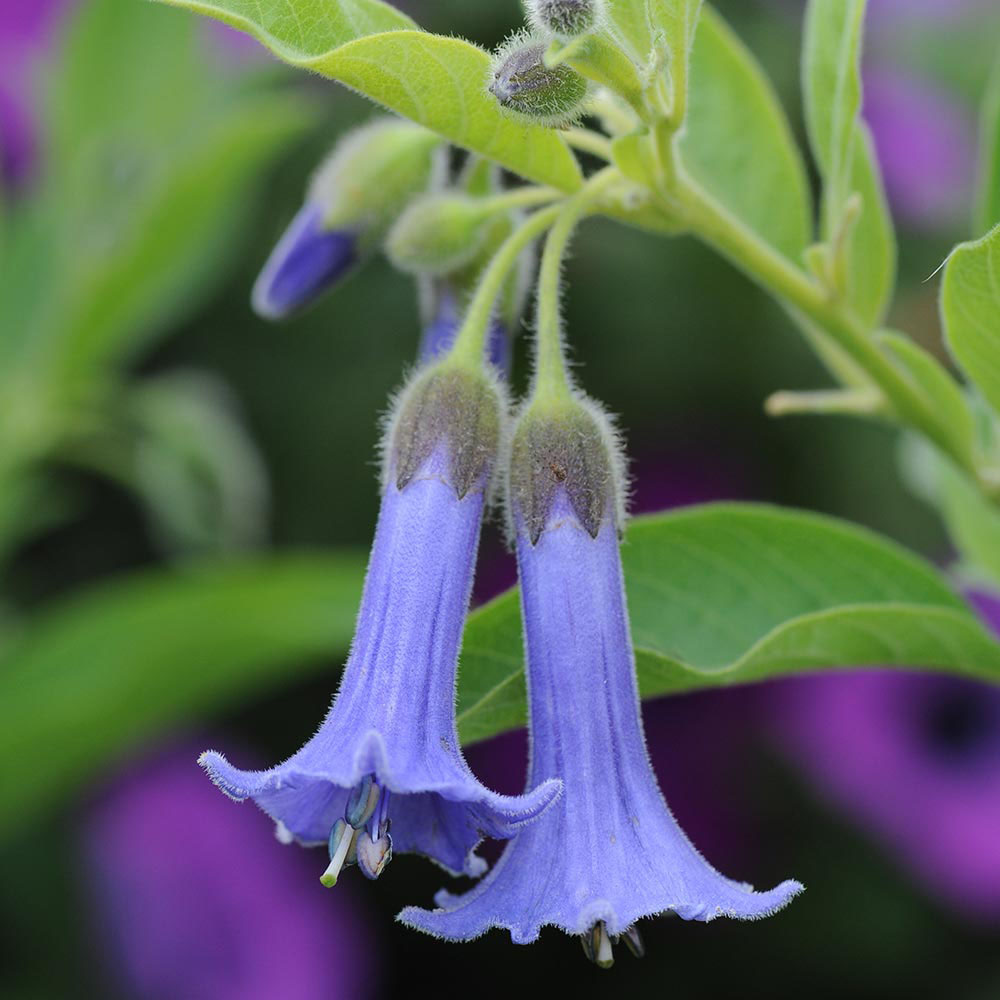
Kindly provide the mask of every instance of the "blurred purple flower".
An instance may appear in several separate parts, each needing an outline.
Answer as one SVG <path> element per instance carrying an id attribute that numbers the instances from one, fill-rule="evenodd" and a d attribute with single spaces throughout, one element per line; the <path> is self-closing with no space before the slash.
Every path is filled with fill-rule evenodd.
<path id="1" fill-rule="evenodd" d="M 38 96 L 37 91 L 39 65 L 54 37 L 57 23 L 71 5 L 71 0 L 4 0 L 0 7 L 0 169 L 0 177 L 6 183 L 21 184 L 32 170 L 37 154 L 37 140 L 33 118 L 33 109 Z"/>
<path id="2" fill-rule="evenodd" d="M 931 227 L 953 222 L 965 210 L 974 181 L 976 157 L 975 125 L 968 108 L 939 87 L 899 70 L 870 68 L 864 73 L 864 117 L 871 128 L 889 199 L 893 209 L 899 216 L 914 224 Z"/>
<path id="3" fill-rule="evenodd" d="M 777 688 L 776 700 L 783 743 L 793 760 L 817 782 L 823 794 L 883 840 L 932 892 L 970 918 L 1000 921 L 1000 691 L 995 687 L 950 677 L 892 671 L 868 671 L 797 679 Z M 969 598 L 993 630 L 1000 633 L 1000 596 L 978 593 Z"/>
<path id="4" fill-rule="evenodd" d="M 275 842 L 270 822 L 259 813 L 235 810 L 203 780 L 194 763 L 194 750 L 170 752 L 124 776 L 105 791 L 87 819 L 85 845 L 99 917 L 94 929 L 102 952 L 109 954 L 108 971 L 127 995 L 149 1000 L 326 1000 L 372 996 L 377 970 L 372 962 L 364 912 L 350 895 L 327 896 L 311 878 L 301 878 L 306 859 Z"/>

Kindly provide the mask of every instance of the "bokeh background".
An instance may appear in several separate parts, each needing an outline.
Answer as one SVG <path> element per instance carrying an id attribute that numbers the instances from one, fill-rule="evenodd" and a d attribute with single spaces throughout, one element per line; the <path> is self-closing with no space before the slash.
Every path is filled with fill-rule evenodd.
<path id="1" fill-rule="evenodd" d="M 231 679 L 207 711 L 168 726 L 129 726 L 129 703 L 108 701 L 107 730 L 128 732 L 127 747 L 23 814 L 33 778 L 72 751 L 73 698 L 102 699 L 100 665 L 88 664 L 86 688 L 47 691 L 60 720 L 50 746 L 8 755 L 0 767 L 0 936 L 0 995 L 6 998 L 123 997 L 192 1000 L 361 998 L 404 995 L 417 985 L 480 996 L 556 987 L 585 996 L 610 989 L 638 996 L 942 996 L 975 1000 L 1000 996 L 1000 697 L 973 684 L 877 673 L 836 675 L 653 702 L 644 707 L 651 754 L 667 799 L 696 844 L 725 873 L 766 886 L 794 875 L 809 891 L 779 916 L 755 925 L 645 921 L 646 959 L 622 956 L 610 974 L 588 965 L 577 943 L 552 930 L 534 947 L 514 947 L 500 931 L 466 947 L 442 944 L 394 925 L 402 904 L 428 901 L 444 877 L 423 860 L 400 856 L 376 885 L 353 872 L 331 893 L 319 887 L 322 854 L 279 846 L 265 817 L 216 793 L 194 763 L 209 744 L 265 766 L 292 752 L 319 723 L 337 679 L 340 657 L 322 656 L 266 678 Z M 308 313 L 275 327 L 251 314 L 248 290 L 269 249 L 298 206 L 309 173 L 340 131 L 372 114 L 369 105 L 339 87 L 282 69 L 253 43 L 183 13 L 132 0 L 4 0 L 0 6 L 0 143 L 4 197 L 0 227 L 0 652 L 44 632 L 66 607 L 87 619 L 87 595 L 169 565 L 180 575 L 257 550 L 363 553 L 375 524 L 378 417 L 415 353 L 420 324 L 413 285 L 378 259 Z M 688 239 L 665 241 L 595 220 L 582 230 L 568 272 L 567 325 L 583 385 L 621 416 L 633 462 L 636 511 L 727 498 L 771 501 L 836 514 L 875 528 L 943 563 L 950 550 L 934 514 L 904 488 L 892 431 L 850 419 L 766 419 L 760 404 L 772 390 L 823 385 L 824 375 L 782 313 L 726 264 Z M 1000 18 L 993 0 L 870 0 L 864 99 L 900 232 L 900 290 L 892 321 L 940 353 L 933 272 L 955 241 L 967 238 L 976 160 L 977 105 L 1000 40 Z M 798 49 L 802 5 L 794 0 L 720 0 L 718 5 L 770 71 L 800 136 Z M 493 45 L 521 20 L 516 0 L 411 0 L 404 5 L 425 27 Z M 499 791 L 518 791 L 525 771 L 525 736 L 516 732 L 468 750 L 473 769 Z M 484 540 L 480 600 L 514 576 L 494 526 Z M 133 664 L 141 700 L 144 671 L 165 669 L 152 650 Z M 983 617 L 1000 627 L 1000 604 L 981 597 Z M 520 343 L 514 383 L 523 385 L 526 353 Z"/>

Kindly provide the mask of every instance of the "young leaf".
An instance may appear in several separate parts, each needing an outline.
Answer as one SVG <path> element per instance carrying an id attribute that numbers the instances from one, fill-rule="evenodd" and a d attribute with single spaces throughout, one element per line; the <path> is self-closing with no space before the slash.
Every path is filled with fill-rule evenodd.
<path id="1" fill-rule="evenodd" d="M 963 564 L 975 572 L 986 574 L 1000 588 L 1000 509 L 992 502 L 961 472 L 944 459 L 938 457 L 938 471 L 939 505 L 948 528 L 948 534 L 960 552 Z"/>
<path id="2" fill-rule="evenodd" d="M 959 384 L 951 375 L 931 354 L 905 335 L 890 331 L 880 332 L 878 339 L 891 352 L 924 394 L 943 426 L 948 428 L 957 453 L 971 457 L 974 450 L 975 436 L 975 421 L 965 396 Z"/>
<path id="3" fill-rule="evenodd" d="M 828 234 L 836 230 L 851 188 L 851 167 L 856 125 L 861 104 L 860 61 L 862 28 L 867 0 L 811 0 L 807 8 L 804 32 L 803 71 L 806 122 L 813 151 L 824 182 L 823 231 Z"/>
<path id="4" fill-rule="evenodd" d="M 649 0 L 651 22 L 655 35 L 665 47 L 668 55 L 667 68 L 674 93 L 674 100 L 682 109 L 686 108 L 689 85 L 689 58 L 703 0 Z"/>
<path id="5" fill-rule="evenodd" d="M 100 586 L 48 608 L 24 626 L 21 633 L 0 652 L 0 698 L 8 717 L 0 732 L 0 752 L 6 760 L 26 763 L 8 770 L 0 812 L 0 836 L 10 834 L 113 757 L 179 724 L 189 725 L 220 709 L 231 708 L 270 685 L 286 682 L 291 672 L 317 668 L 347 648 L 352 634 L 364 564 L 361 555 L 347 554 L 327 558 L 295 557 L 176 572 L 154 572 Z"/>
<path id="6" fill-rule="evenodd" d="M 961 244 L 952 251 L 945 266 L 941 295 L 942 320 L 950 349 L 971 381 L 976 384 L 995 412 L 1000 413 L 1000 223 L 981 240 Z"/>
<path id="7" fill-rule="evenodd" d="M 230 0 L 209 4 L 194 0 L 159 0 L 165 3 L 202 12 L 252 33 L 284 61 L 342 83 L 378 103 L 439 133 L 447 140 L 488 157 L 524 177 L 571 192 L 583 183 L 577 161 L 556 131 L 506 118 L 486 88 L 491 59 L 486 52 L 463 40 L 411 30 L 412 22 L 389 6 L 372 0 L 283 0 L 280 16 L 251 0 Z"/>
<path id="8" fill-rule="evenodd" d="M 159 0 L 164 3 L 189 9 L 212 17 L 255 37 L 284 61 L 297 63 L 311 56 L 318 56 L 357 38 L 376 33 L 418 27 L 410 18 L 389 4 L 376 0 L 285 0 L 279 3 L 262 3 L 257 0 L 222 0 L 218 3 L 201 0 Z"/>
<path id="9" fill-rule="evenodd" d="M 653 32 L 650 8 L 650 0 L 605 0 L 605 5 L 612 32 L 621 40 L 639 65 L 644 65 L 652 56 Z"/>
<path id="10" fill-rule="evenodd" d="M 805 167 L 782 108 L 772 86 L 750 52 L 714 10 L 706 6 L 699 19 L 691 55 L 689 105 L 686 128 L 679 145 L 684 167 L 696 182 L 777 249 L 797 263 L 811 238 L 811 206 Z"/>
<path id="11" fill-rule="evenodd" d="M 643 696 L 757 680 L 827 667 L 886 665 L 932 667 L 1000 681 L 1000 649 L 932 567 L 896 545 L 862 529 L 825 517 L 755 505 L 718 504 L 638 519 L 631 525 L 622 554 Z M 459 721 L 463 740 L 481 739 L 524 722 L 524 692 L 517 597 L 510 592 L 473 614 L 467 627 L 459 689 Z"/>
<path id="12" fill-rule="evenodd" d="M 860 57 L 865 0 L 810 0 L 806 15 L 803 60 L 804 106 L 810 142 L 823 182 L 820 234 L 833 255 L 834 275 L 859 317 L 874 326 L 884 317 L 895 278 L 895 243 L 881 180 L 870 138 L 859 116 L 861 104 Z M 855 193 L 860 196 L 860 214 L 853 219 L 850 200 Z M 841 262 L 846 260 L 846 274 L 838 274 Z"/>
<path id="13" fill-rule="evenodd" d="M 998 55 L 983 99 L 980 130 L 981 153 L 979 187 L 974 216 L 974 232 L 985 232 L 995 225 L 1000 224 L 1000 55 Z"/>

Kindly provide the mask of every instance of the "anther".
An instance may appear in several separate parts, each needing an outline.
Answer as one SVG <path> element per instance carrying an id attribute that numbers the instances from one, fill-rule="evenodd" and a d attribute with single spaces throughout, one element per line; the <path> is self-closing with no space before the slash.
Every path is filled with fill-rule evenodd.
<path id="1" fill-rule="evenodd" d="M 598 921 L 585 933 L 581 935 L 581 942 L 585 953 L 589 959 L 601 968 L 610 968 L 614 963 L 612 943 L 604 921 Z"/>

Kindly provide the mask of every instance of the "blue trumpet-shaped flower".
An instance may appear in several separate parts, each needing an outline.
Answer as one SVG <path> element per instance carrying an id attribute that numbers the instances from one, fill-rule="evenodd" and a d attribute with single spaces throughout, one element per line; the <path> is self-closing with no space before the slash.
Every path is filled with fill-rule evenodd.
<path id="1" fill-rule="evenodd" d="M 525 796 L 500 796 L 479 783 L 464 760 L 458 740 L 454 710 L 456 664 L 469 597 L 487 486 L 499 438 L 500 406 L 497 388 L 487 376 L 444 363 L 423 371 L 404 394 L 389 434 L 384 492 L 354 640 L 338 693 L 318 733 L 285 763 L 264 772 L 240 771 L 215 752 L 203 753 L 200 761 L 219 787 L 235 799 L 251 798 L 278 823 L 278 836 L 308 845 L 329 843 L 331 861 L 323 883 L 333 885 L 342 866 L 356 861 L 368 877 L 377 877 L 394 850 L 424 854 L 453 873 L 481 874 L 485 866 L 473 851 L 481 837 L 508 839 L 559 795 L 559 781 L 548 781 Z"/>
<path id="2" fill-rule="evenodd" d="M 435 911 L 408 907 L 399 916 L 403 923 L 450 940 L 470 940 L 495 927 L 508 928 L 515 943 L 532 942 L 546 924 L 581 936 L 588 955 L 602 966 L 612 961 L 612 941 L 619 937 L 641 954 L 641 943 L 632 925 L 643 916 L 671 912 L 690 920 L 706 921 L 723 916 L 748 920 L 773 914 L 803 888 L 790 880 L 765 893 L 722 876 L 701 856 L 676 823 L 661 794 L 647 756 L 642 726 L 619 550 L 613 441 L 601 414 L 573 400 L 555 416 L 527 412 L 514 439 L 510 487 L 525 632 L 532 741 L 530 783 L 561 777 L 565 790 L 558 803 L 508 845 L 498 863 L 483 881 L 462 896 L 439 892 Z"/>

